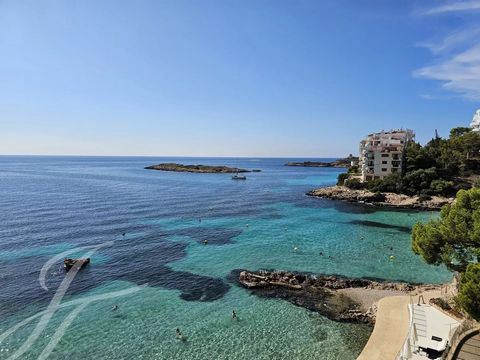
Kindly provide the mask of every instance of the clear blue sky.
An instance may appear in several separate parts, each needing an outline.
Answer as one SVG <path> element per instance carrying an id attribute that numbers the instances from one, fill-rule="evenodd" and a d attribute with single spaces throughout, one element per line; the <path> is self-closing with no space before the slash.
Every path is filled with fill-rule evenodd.
<path id="1" fill-rule="evenodd" d="M 80 1 L 0 0 L 0 154 L 157 155 L 240 156 L 340 156 L 357 152 L 359 139 L 370 132 L 398 127 L 415 129 L 419 141 L 424 142 L 432 137 L 436 127 L 443 136 L 454 126 L 467 126 L 480 102 L 480 1 L 316 0 L 244 0 Z"/>

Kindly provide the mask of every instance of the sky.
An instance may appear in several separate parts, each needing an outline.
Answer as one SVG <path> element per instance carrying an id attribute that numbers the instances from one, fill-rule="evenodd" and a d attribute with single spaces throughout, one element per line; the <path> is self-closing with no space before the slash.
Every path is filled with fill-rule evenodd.
<path id="1" fill-rule="evenodd" d="M 371 132 L 401 127 L 414 129 L 420 143 L 430 140 L 436 128 L 441 136 L 447 136 L 451 127 L 468 126 L 476 109 L 480 107 L 480 0 L 197 0 L 112 0 L 82 1 L 0 0 L 0 154 L 87 155 L 338 157 L 357 152 L 360 139 Z"/>

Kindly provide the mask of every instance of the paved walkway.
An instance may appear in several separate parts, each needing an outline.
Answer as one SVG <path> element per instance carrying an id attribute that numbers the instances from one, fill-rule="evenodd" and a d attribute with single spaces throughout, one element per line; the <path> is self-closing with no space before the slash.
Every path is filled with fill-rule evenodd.
<path id="1" fill-rule="evenodd" d="M 378 303 L 375 325 L 374 329 L 366 345 L 357 360 L 395 360 L 397 355 L 402 348 L 408 334 L 410 322 L 410 317 L 408 307 L 410 303 L 410 296 L 392 296 L 381 299 Z M 440 290 L 433 290 L 422 293 L 426 304 L 431 298 L 440 296 Z M 413 297 L 414 302 L 418 301 L 419 295 Z"/>
<path id="2" fill-rule="evenodd" d="M 410 302 L 410 296 L 394 296 L 384 298 L 379 301 L 376 320 L 374 329 L 365 347 L 357 360 L 395 360 L 396 355 L 401 349 L 408 334 L 409 328 L 409 316 L 408 305 Z"/>

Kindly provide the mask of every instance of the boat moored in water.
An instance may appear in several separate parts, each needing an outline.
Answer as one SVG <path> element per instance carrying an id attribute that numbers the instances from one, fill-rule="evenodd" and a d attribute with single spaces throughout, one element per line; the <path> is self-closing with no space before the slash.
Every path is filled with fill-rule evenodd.
<path id="1" fill-rule="evenodd" d="M 232 180 L 245 180 L 247 179 L 246 176 L 244 176 L 234 175 L 233 177 L 232 175 Z"/>

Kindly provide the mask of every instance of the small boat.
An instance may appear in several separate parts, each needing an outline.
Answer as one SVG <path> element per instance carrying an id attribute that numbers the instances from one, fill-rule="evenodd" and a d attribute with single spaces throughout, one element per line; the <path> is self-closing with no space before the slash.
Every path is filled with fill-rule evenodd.
<path id="1" fill-rule="evenodd" d="M 65 259 L 64 260 L 64 268 L 67 272 L 68 271 L 73 267 L 75 266 L 76 268 L 81 269 L 85 267 L 86 265 L 90 263 L 90 258 L 82 259 L 75 259 L 67 258 Z"/>
<path id="2" fill-rule="evenodd" d="M 246 176 L 234 175 L 233 177 L 232 175 L 232 180 L 245 180 L 247 179 Z"/>

